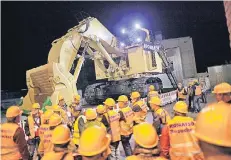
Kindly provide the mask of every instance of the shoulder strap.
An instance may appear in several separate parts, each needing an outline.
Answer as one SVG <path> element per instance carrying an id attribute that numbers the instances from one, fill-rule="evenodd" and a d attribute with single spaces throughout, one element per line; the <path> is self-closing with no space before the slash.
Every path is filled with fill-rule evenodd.
<path id="1" fill-rule="evenodd" d="M 64 153 L 60 160 L 64 160 L 68 153 L 67 151 L 66 153 Z"/>

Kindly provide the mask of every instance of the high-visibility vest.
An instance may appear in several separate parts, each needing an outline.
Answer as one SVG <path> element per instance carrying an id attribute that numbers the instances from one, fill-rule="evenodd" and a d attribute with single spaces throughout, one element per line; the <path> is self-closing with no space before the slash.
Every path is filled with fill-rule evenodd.
<path id="1" fill-rule="evenodd" d="M 195 95 L 198 96 L 202 94 L 202 89 L 200 85 L 198 86 L 196 86 Z"/>
<path id="2" fill-rule="evenodd" d="M 151 160 L 168 160 L 163 157 L 158 157 L 160 156 L 156 157 L 153 156 L 153 157 L 148 156 L 150 157 L 146 157 L 141 155 L 140 156 L 138 155 L 134 155 L 126 157 L 126 160 L 146 160 L 144 159 Z"/>
<path id="3" fill-rule="evenodd" d="M 121 140 L 120 129 L 120 121 L 119 123 L 120 117 L 119 113 L 114 110 L 109 110 L 106 115 L 108 116 L 108 122 L 110 126 L 111 130 L 111 134 L 110 132 L 112 138 L 112 142 L 116 142 Z"/>
<path id="4" fill-rule="evenodd" d="M 73 139 L 74 144 L 78 145 L 79 143 L 80 135 L 79 126 L 78 128 L 79 119 L 82 118 L 83 118 L 85 124 L 87 122 L 86 117 L 84 115 L 80 115 L 76 120 L 74 124 L 74 128 Z"/>
<path id="5" fill-rule="evenodd" d="M 168 122 L 169 133 L 170 141 L 170 155 L 171 159 L 176 160 L 199 160 L 203 159 L 203 154 L 198 144 L 198 142 L 195 136 L 194 137 L 195 126 L 195 122 L 192 118 L 188 117 L 179 116 L 175 116 L 173 119 Z"/>
<path id="6" fill-rule="evenodd" d="M 20 126 L 14 123 L 3 123 L 5 124 L 0 124 L 1 132 L 1 154 L 0 152 L 1 158 L 3 160 L 16 160 L 21 158 L 21 155 L 18 148 L 18 145 L 14 142 L 13 137 L 14 136 L 16 131 L 19 127 Z"/>
<path id="7" fill-rule="evenodd" d="M 34 119 L 32 113 L 28 116 L 28 121 L 30 134 L 31 138 L 34 138 L 35 136 L 39 136 L 39 128 L 41 124 L 41 117 L 40 116 L 42 115 L 40 115 Z"/>
<path id="8" fill-rule="evenodd" d="M 147 106 L 143 100 L 139 100 L 142 102 L 141 105 L 142 103 L 141 107 L 140 105 L 141 111 L 137 112 L 134 112 L 134 117 L 133 118 L 136 123 L 140 123 L 145 122 L 146 117 L 148 112 L 147 111 Z M 137 104 L 135 103 L 134 103 L 133 106 Z"/>
<path id="9" fill-rule="evenodd" d="M 98 121 L 99 120 L 96 120 L 92 121 L 87 121 L 84 126 L 84 130 L 92 126 L 98 126 L 104 128 L 106 131 L 106 128 L 103 123 Z"/>
<path id="10" fill-rule="evenodd" d="M 39 133 L 40 141 L 43 140 L 44 133 L 48 131 L 49 131 L 49 124 L 42 124 L 39 129 Z"/>
<path id="11" fill-rule="evenodd" d="M 121 111 L 125 119 L 125 122 L 124 120 L 120 121 L 120 131 L 121 135 L 126 135 L 124 136 L 130 135 L 133 131 L 133 121 L 134 113 L 131 108 L 127 106 L 127 107 L 121 109 Z"/>
<path id="12" fill-rule="evenodd" d="M 153 97 L 157 97 L 155 96 L 159 97 L 159 95 L 158 91 L 149 91 L 148 96 L 149 100 Z"/>
<path id="13" fill-rule="evenodd" d="M 45 132 L 44 133 L 43 138 L 40 142 L 38 149 L 38 150 L 40 154 L 44 153 L 45 154 L 54 150 L 53 149 L 54 146 L 51 140 L 52 138 L 52 134 L 53 130 L 49 130 Z"/>
<path id="14" fill-rule="evenodd" d="M 55 160 L 59 160 L 64 156 L 65 152 L 57 152 L 51 151 L 53 152 L 46 153 L 42 158 L 42 160 L 49 160 L 54 159 Z M 71 152 L 69 152 L 69 153 L 65 155 L 64 160 L 74 160 L 73 156 Z"/>
<path id="15" fill-rule="evenodd" d="M 184 95 L 185 89 L 183 87 L 180 91 L 179 89 L 177 90 L 178 98 L 184 99 L 185 100 L 187 95 Z"/>
<path id="16" fill-rule="evenodd" d="M 167 124 L 171 119 L 171 118 L 169 114 L 166 110 L 162 108 L 158 108 L 155 112 L 156 116 L 158 116 L 160 118 L 161 124 Z"/>

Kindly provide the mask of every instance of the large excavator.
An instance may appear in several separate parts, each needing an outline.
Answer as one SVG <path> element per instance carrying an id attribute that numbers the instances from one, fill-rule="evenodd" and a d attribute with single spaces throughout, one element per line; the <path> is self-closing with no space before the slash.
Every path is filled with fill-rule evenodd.
<path id="1" fill-rule="evenodd" d="M 176 82 L 173 76 L 169 70 L 168 63 L 163 55 L 165 51 L 160 43 L 152 42 L 148 31 L 145 39 L 146 45 L 142 42 L 133 44 L 125 47 L 121 47 L 116 37 L 103 26 L 96 18 L 88 17 L 79 22 L 79 24 L 68 30 L 66 34 L 60 38 L 53 41 L 52 43 L 52 47 L 49 52 L 47 64 L 31 69 L 26 72 L 26 77 L 28 92 L 24 98 L 22 108 L 26 110 L 30 110 L 33 103 L 36 102 L 42 104 L 47 97 L 49 96 L 53 104 L 58 104 L 58 95 L 62 95 L 68 105 L 72 103 L 73 96 L 77 94 L 77 90 L 76 83 L 80 73 L 83 64 L 86 58 L 91 58 L 94 62 L 95 72 L 96 80 L 106 79 L 108 81 L 87 86 L 84 95 L 85 100 L 89 103 L 93 104 L 108 97 L 112 97 L 123 94 L 129 95 L 130 91 L 139 91 L 144 97 L 147 93 L 147 89 L 150 84 L 154 84 L 157 89 L 162 89 L 161 79 L 153 77 L 153 75 L 165 72 L 171 77 L 173 86 L 176 87 Z"/>

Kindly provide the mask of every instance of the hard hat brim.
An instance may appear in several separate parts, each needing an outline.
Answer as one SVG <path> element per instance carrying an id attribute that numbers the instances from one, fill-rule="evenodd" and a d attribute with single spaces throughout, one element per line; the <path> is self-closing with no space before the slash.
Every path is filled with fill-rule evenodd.
<path id="1" fill-rule="evenodd" d="M 104 140 L 106 141 L 103 147 L 98 149 L 97 151 L 97 149 L 94 151 L 90 152 L 81 150 L 81 146 L 78 150 L 79 154 L 83 156 L 93 156 L 101 153 L 106 150 L 109 145 L 110 145 L 111 141 L 111 136 L 108 134 L 107 134 Z"/>
<path id="2" fill-rule="evenodd" d="M 19 113 L 17 114 L 19 115 L 14 116 L 10 116 L 6 114 L 6 118 L 9 118 L 16 117 L 22 114 L 23 112 L 21 109 Z"/>

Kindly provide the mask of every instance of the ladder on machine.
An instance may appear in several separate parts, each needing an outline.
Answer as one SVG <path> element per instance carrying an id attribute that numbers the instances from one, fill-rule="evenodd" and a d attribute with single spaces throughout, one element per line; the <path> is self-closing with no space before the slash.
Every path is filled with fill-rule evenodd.
<path id="1" fill-rule="evenodd" d="M 170 80 L 170 82 L 174 89 L 177 89 L 178 85 L 177 87 L 177 81 L 175 75 L 174 75 L 172 66 L 169 62 L 166 56 L 165 55 L 166 52 L 163 46 L 161 44 L 160 47 L 158 51 L 157 52 L 160 57 L 161 58 L 163 63 L 164 71 L 167 75 L 169 80 Z"/>

